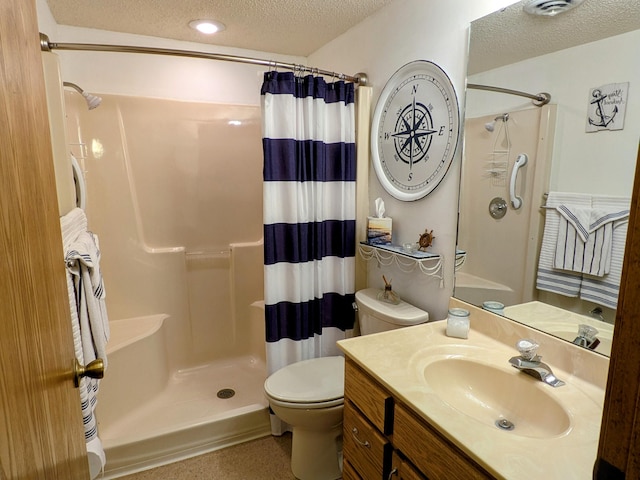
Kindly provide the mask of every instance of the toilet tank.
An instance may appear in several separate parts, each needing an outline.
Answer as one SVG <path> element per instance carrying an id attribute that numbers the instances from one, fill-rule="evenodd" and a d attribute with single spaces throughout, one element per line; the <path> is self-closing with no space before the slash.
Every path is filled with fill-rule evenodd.
<path id="1" fill-rule="evenodd" d="M 357 291 L 355 295 L 361 332 L 362 335 L 391 330 L 412 325 L 415 325 L 427 322 L 429 318 L 428 313 L 406 302 L 402 301 L 396 305 L 384 302 L 377 299 L 377 295 L 381 290 L 373 288 Z"/>

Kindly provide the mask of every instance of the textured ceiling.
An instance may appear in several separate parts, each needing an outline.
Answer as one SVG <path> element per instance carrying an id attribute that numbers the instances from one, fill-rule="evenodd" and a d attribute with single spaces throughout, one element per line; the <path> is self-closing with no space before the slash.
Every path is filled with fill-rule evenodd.
<path id="1" fill-rule="evenodd" d="M 470 48 L 468 74 L 473 74 L 533 57 L 631 31 L 640 29 L 640 0 L 586 0 L 578 7 L 553 17 L 543 17 L 526 14 L 521 9 L 526 0 L 514 4 L 500 11 L 472 22 L 470 40 Z M 633 59 L 619 59 L 627 62 Z M 616 52 L 610 52 L 614 57 Z"/>
<path id="2" fill-rule="evenodd" d="M 46 0 L 57 24 L 128 33 L 291 55 L 307 56 L 393 0 L 390 0 L 180 0 Z M 188 27 L 188 22 L 195 19 L 212 19 L 227 25 L 225 30 L 212 36 L 205 36 Z"/>

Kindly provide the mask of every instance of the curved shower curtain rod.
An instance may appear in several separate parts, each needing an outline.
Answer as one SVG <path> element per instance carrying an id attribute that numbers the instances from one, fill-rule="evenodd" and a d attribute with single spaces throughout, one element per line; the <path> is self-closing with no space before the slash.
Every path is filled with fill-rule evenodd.
<path id="1" fill-rule="evenodd" d="M 248 57 L 244 57 L 232 55 L 160 48 L 120 45 L 69 43 L 61 43 L 51 42 L 46 34 L 40 33 L 40 43 L 42 51 L 61 50 L 92 51 L 100 51 L 124 53 L 135 53 L 165 55 L 228 61 L 258 65 L 274 68 L 281 68 L 298 72 L 308 72 L 355 83 L 361 86 L 367 86 L 368 79 L 366 73 L 358 73 L 352 76 L 297 64 L 279 62 Z"/>
<path id="2" fill-rule="evenodd" d="M 532 103 L 536 106 L 540 107 L 549 103 L 551 99 L 551 94 L 544 92 L 537 94 L 531 94 L 524 92 L 499 87 L 477 84 L 468 83 L 466 88 L 473 89 L 491 91 L 500 93 L 504 93 L 512 95 L 520 96 L 532 99 Z"/>

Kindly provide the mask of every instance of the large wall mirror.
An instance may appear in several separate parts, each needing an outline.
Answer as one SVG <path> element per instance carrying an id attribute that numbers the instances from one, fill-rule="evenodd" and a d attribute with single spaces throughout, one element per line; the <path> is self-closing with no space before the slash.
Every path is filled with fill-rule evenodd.
<path id="1" fill-rule="evenodd" d="M 636 0 L 586 0 L 579 6 L 554 16 L 538 16 L 523 12 L 524 0 L 471 23 L 468 84 L 501 87 L 534 95 L 546 92 L 552 97 L 548 105 L 536 106 L 530 98 L 474 88 L 467 88 L 464 134 L 464 154 L 461 184 L 458 248 L 467 252 L 465 261 L 456 273 L 454 296 L 478 306 L 489 300 L 504 304 L 504 315 L 606 355 L 610 350 L 626 232 L 625 208 L 630 200 L 640 133 L 640 62 L 636 51 L 640 41 L 640 3 Z M 605 246 L 590 257 L 592 261 L 576 266 L 579 255 L 594 244 L 596 236 L 606 232 L 598 227 L 607 224 Z M 560 241 L 573 238 L 573 249 L 560 250 Z M 593 266 L 597 260 L 606 266 L 599 269 Z M 570 236 L 578 232 L 581 242 Z"/>

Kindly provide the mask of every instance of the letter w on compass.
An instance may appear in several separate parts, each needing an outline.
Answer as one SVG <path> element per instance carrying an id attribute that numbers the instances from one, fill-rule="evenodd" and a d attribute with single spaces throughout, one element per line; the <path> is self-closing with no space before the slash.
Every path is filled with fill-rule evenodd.
<path id="1" fill-rule="evenodd" d="M 393 134 L 394 140 L 394 145 L 397 156 L 400 160 L 409 165 L 409 176 L 408 181 L 412 179 L 413 174 L 411 171 L 413 165 L 423 160 L 428 161 L 428 153 L 431 143 L 433 134 L 438 132 L 433 127 L 433 120 L 431 116 L 430 108 L 419 102 L 414 97 L 412 103 L 403 108 L 399 113 Z"/>

